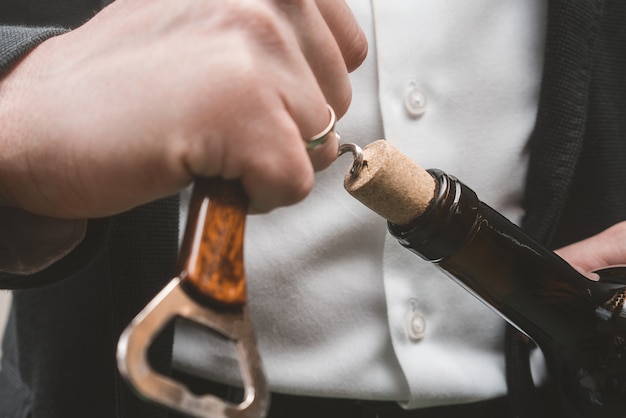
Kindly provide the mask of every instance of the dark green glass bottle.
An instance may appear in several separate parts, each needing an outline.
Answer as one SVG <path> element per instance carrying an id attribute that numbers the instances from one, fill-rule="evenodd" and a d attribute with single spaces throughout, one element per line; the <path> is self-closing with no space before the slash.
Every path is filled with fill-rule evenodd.
<path id="1" fill-rule="evenodd" d="M 428 170 L 436 181 L 436 196 L 425 212 L 410 224 L 401 226 L 388 223 L 389 229 L 402 245 L 423 258 L 437 264 L 464 287 L 498 312 L 510 323 L 534 340 L 545 354 L 551 378 L 557 380 L 558 394 L 568 415 L 593 418 L 621 418 L 626 416 L 626 313 L 623 308 L 626 295 L 626 268 L 613 268 L 598 272 L 601 277 L 599 281 L 588 280 L 553 252 L 542 246 L 492 208 L 481 202 L 473 191 L 455 178 L 437 170 Z"/>

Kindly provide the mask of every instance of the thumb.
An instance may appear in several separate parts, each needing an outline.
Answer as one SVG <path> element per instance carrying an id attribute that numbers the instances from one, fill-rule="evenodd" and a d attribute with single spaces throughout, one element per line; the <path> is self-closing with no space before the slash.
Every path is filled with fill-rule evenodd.
<path id="1" fill-rule="evenodd" d="M 585 274 L 607 267 L 619 265 L 626 265 L 626 221 L 617 224 L 593 236 L 581 241 L 571 244 L 556 251 L 556 253 L 567 261 L 574 267 Z"/>

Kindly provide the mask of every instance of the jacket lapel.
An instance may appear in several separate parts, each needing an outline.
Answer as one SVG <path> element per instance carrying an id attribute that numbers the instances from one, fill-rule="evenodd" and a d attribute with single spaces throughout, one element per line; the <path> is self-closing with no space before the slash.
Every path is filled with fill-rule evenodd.
<path id="1" fill-rule="evenodd" d="M 526 211 L 523 226 L 534 237 L 546 245 L 551 241 L 566 199 L 580 153 L 586 126 L 592 55 L 603 8 L 603 0 L 549 0 L 543 75 L 536 124 L 529 143 L 530 157 L 524 205 Z"/>

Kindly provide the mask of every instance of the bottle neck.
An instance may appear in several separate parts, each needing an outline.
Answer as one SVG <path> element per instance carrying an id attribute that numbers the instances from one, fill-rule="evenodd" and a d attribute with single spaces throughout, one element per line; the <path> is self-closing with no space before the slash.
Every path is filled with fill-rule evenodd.
<path id="1" fill-rule="evenodd" d="M 439 170 L 429 170 L 437 185 L 435 196 L 426 211 L 410 224 L 400 226 L 389 223 L 389 230 L 403 246 L 428 261 L 436 263 L 456 281 L 503 316 L 506 320 L 540 343 L 559 344 L 569 344 L 579 330 L 576 323 L 582 321 L 588 324 L 598 319 L 598 308 L 607 297 L 607 286 L 591 281 L 579 273 L 553 252 L 538 243 L 496 211 L 480 201 L 475 192 L 455 178 Z"/>
<path id="2" fill-rule="evenodd" d="M 431 169 L 427 171 L 434 177 L 436 184 L 435 196 L 424 213 L 412 222 L 406 225 L 398 225 L 388 222 L 388 227 L 392 235 L 404 246 L 426 260 L 437 263 L 454 254 L 464 245 L 478 219 L 479 198 L 471 189 L 464 187 L 460 181 L 440 170 Z"/>
<path id="3" fill-rule="evenodd" d="M 460 284 L 499 313 L 509 322 L 532 338 L 543 349 L 552 376 L 561 388 L 562 400 L 574 416 L 615 418 L 624 416 L 626 405 L 626 318 L 623 308 L 626 298 L 626 280 L 622 277 L 604 277 L 598 282 L 587 279 L 552 251 L 545 248 L 492 208 L 481 202 L 473 191 L 454 178 L 434 169 L 431 173 L 437 184 L 436 193 L 425 212 L 408 225 L 389 224 L 389 231 L 408 249 L 426 260 L 436 263 Z M 440 300 L 445 301 L 445 295 L 440 295 Z"/>

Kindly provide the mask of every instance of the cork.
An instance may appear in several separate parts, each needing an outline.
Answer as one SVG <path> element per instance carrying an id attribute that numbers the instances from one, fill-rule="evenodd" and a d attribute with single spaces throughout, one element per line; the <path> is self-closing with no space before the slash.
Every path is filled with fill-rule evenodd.
<path id="1" fill-rule="evenodd" d="M 366 206 L 392 223 L 399 225 L 406 225 L 421 215 L 427 208 L 435 193 L 435 182 L 431 175 L 401 152 L 384 140 L 378 140 L 363 148 L 364 164 L 358 175 L 354 178 L 348 170 L 344 179 L 344 188 L 354 197 Z"/>

